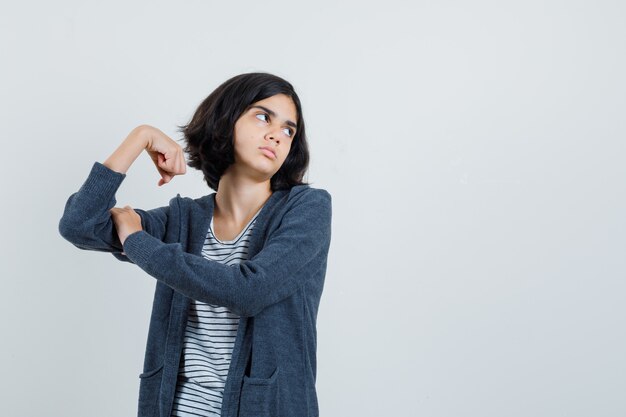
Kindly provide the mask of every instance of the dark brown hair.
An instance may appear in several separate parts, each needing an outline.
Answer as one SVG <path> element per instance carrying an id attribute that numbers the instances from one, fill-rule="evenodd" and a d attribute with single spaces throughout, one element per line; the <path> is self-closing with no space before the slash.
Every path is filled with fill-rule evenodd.
<path id="1" fill-rule="evenodd" d="M 292 85 L 280 77 L 268 73 L 257 72 L 240 74 L 229 79 L 216 88 L 199 106 L 188 124 L 178 127 L 184 136 L 185 145 L 184 150 L 189 156 L 187 166 L 202 170 L 206 182 L 210 188 L 217 191 L 220 178 L 228 167 L 234 163 L 234 127 L 237 120 L 251 104 L 277 94 L 284 94 L 290 97 L 295 105 L 297 113 L 296 130 L 289 153 L 280 169 L 272 176 L 270 183 L 272 191 L 291 188 L 292 186 L 306 184 L 303 179 L 309 165 L 309 154 L 300 100 Z"/>

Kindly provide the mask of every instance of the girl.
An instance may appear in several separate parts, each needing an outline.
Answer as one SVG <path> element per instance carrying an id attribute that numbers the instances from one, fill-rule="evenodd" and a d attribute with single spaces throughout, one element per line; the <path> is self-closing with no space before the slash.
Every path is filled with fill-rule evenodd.
<path id="1" fill-rule="evenodd" d="M 308 167 L 309 156 L 300 101 L 291 84 L 279 77 L 265 73 L 246 73 L 227 80 L 203 101 L 187 126 L 181 127 L 186 145 L 184 149 L 158 129 L 145 125 L 135 128 L 104 164 L 96 161 L 81 188 L 69 197 L 59 224 L 59 234 L 80 249 L 110 252 L 119 260 L 135 264 L 157 280 L 139 392 L 139 416 L 319 416 L 316 388 L 316 319 L 325 276 L 331 233 L 331 197 L 327 190 L 312 188 L 301 180 Z M 186 165 L 201 170 L 209 187 L 217 192 L 194 199 L 177 195 L 167 205 L 150 210 L 115 207 L 115 194 L 131 165 L 142 151 L 146 150 L 160 174 L 159 187 L 186 172 Z"/>

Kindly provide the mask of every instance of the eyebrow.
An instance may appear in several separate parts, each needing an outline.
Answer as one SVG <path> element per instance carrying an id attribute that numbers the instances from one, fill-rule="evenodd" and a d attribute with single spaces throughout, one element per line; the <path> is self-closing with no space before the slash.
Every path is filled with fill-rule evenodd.
<path id="1" fill-rule="evenodd" d="M 271 117 L 276 117 L 276 113 L 272 110 L 263 106 L 259 105 L 254 105 L 249 108 L 259 108 L 263 110 L 268 113 Z M 295 130 L 297 127 L 297 126 L 294 122 L 290 120 L 286 120 L 285 123 L 289 126 L 293 127 Z"/>

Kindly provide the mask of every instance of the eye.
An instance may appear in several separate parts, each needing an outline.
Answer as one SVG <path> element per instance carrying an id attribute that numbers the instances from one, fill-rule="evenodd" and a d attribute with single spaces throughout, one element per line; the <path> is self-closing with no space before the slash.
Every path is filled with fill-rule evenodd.
<path id="1" fill-rule="evenodd" d="M 286 135 L 291 138 L 292 138 L 294 134 L 294 130 L 290 128 L 287 128 L 283 129 L 287 132 Z M 269 120 L 269 115 L 266 113 L 260 113 L 256 115 L 256 117 L 261 116 L 263 116 L 267 118 L 264 120 Z"/>

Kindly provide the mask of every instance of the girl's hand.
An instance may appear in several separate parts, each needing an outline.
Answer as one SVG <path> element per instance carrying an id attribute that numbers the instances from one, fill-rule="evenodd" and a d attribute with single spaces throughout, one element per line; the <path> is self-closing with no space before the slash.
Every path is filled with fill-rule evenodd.
<path id="1" fill-rule="evenodd" d="M 148 131 L 148 143 L 145 149 L 156 166 L 158 171 L 162 178 L 158 181 L 158 186 L 169 183 L 174 176 L 185 174 L 187 165 L 184 156 L 184 151 L 180 145 L 157 128 L 146 125 L 141 126 Z"/>
<path id="2" fill-rule="evenodd" d="M 130 206 L 127 205 L 123 208 L 113 207 L 115 208 L 110 209 L 112 219 L 116 228 L 122 246 L 127 237 L 134 232 L 143 230 L 141 223 L 141 218 L 138 213 L 133 210 Z"/>

